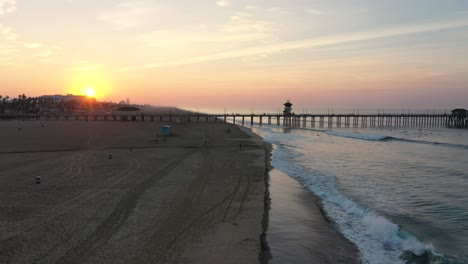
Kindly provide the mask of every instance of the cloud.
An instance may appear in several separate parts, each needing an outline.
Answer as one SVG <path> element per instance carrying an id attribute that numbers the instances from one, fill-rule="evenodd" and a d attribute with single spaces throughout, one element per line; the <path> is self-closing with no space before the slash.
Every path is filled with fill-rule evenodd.
<path id="1" fill-rule="evenodd" d="M 12 28 L 11 27 L 3 26 L 1 23 L 0 25 L 0 35 L 4 37 L 6 40 L 15 41 L 17 39 L 18 35 L 12 32 Z"/>
<path id="2" fill-rule="evenodd" d="M 37 55 L 40 57 L 48 57 L 52 55 L 53 54 L 52 51 L 48 50 L 43 52 Z"/>
<path id="3" fill-rule="evenodd" d="M 212 34 L 204 33 L 182 32 L 156 31 L 150 33 L 142 34 L 138 35 L 137 38 L 140 42 L 150 47 L 157 47 L 161 48 L 166 47 L 182 46 L 194 44 L 205 43 L 244 42 L 248 42 L 258 40 L 262 40 L 270 38 L 270 34 L 260 33 L 247 33 L 225 34 Z"/>
<path id="4" fill-rule="evenodd" d="M 79 60 L 74 62 L 77 64 L 74 68 L 70 69 L 73 71 L 84 72 L 89 72 L 101 70 L 105 68 L 108 63 L 91 63 L 85 60 Z"/>
<path id="5" fill-rule="evenodd" d="M 313 9 L 309 9 L 305 11 L 307 12 L 306 13 L 314 15 L 323 15 L 327 13 L 321 10 Z"/>
<path id="6" fill-rule="evenodd" d="M 249 13 L 237 13 L 230 17 L 225 24 L 220 26 L 215 29 L 209 30 L 205 27 L 192 28 L 181 31 L 169 31 L 165 30 L 155 31 L 143 34 L 137 35 L 137 40 L 146 46 L 153 47 L 176 47 L 185 46 L 193 44 L 224 43 L 231 45 L 235 45 L 239 43 L 246 43 L 255 41 L 270 42 L 277 39 L 274 33 L 273 23 L 266 21 L 255 19 L 253 15 Z"/>
<path id="7" fill-rule="evenodd" d="M 2 16 L 2 15 L 14 12 L 16 9 L 16 0 L 0 0 L 0 16 Z"/>
<path id="8" fill-rule="evenodd" d="M 229 21 L 225 26 L 224 24 L 223 30 L 227 32 L 246 32 L 267 33 L 271 33 L 273 30 L 273 23 L 268 21 L 260 20 L 255 19 L 252 14 L 248 13 L 236 13 L 235 15 L 231 16 Z"/>
<path id="9" fill-rule="evenodd" d="M 41 53 L 37 54 L 36 49 L 43 47 L 43 44 L 36 42 L 30 42 L 22 41 L 19 37 L 14 31 L 11 27 L 0 24 L 0 38 L 6 40 L 2 45 L 0 41 L 0 55 L 3 62 L 12 61 L 16 61 L 24 59 L 29 59 L 29 57 L 40 58 L 39 62 L 50 61 L 52 60 L 49 57 L 53 54 L 52 50 L 56 50 L 59 46 L 52 46 L 51 48 L 47 49 Z M 17 1 L 15 0 L 0 0 L 0 17 L 3 15 L 14 12 L 16 11 Z M 9 65 L 15 65 L 17 66 L 21 64 L 15 64 L 9 63 Z M 26 50 L 31 49 L 36 51 L 31 52 Z"/>
<path id="10" fill-rule="evenodd" d="M 271 7 L 265 10 L 268 12 L 271 13 L 278 15 L 285 15 L 289 13 L 286 9 L 282 8 L 283 7 L 273 6 L 275 7 Z"/>
<path id="11" fill-rule="evenodd" d="M 417 34 L 464 27 L 468 27 L 468 19 L 463 20 L 445 21 L 437 23 L 405 26 L 403 27 L 385 28 L 373 31 L 358 32 L 339 35 L 293 41 L 256 46 L 249 48 L 224 52 L 202 56 L 170 61 L 166 63 L 156 63 L 139 66 L 116 69 L 116 71 L 121 71 L 144 70 L 161 67 L 182 65 L 235 58 L 249 56 L 265 54 L 270 54 L 292 50 L 341 44 L 353 42 L 366 41 L 382 38 L 396 37 L 406 35 Z"/>
<path id="12" fill-rule="evenodd" d="M 256 6 L 251 5 L 247 5 L 246 4 L 245 9 L 249 10 L 253 10 L 257 8 Z"/>
<path id="13" fill-rule="evenodd" d="M 221 1 L 217 1 L 216 4 L 221 7 L 227 7 L 231 6 L 231 3 L 229 1 L 223 0 L 219 0 Z"/>
<path id="14" fill-rule="evenodd" d="M 1 44 L 0 42 L 0 56 L 8 55 L 16 52 L 19 51 L 18 48 L 13 45 L 9 44 Z"/>
<path id="15" fill-rule="evenodd" d="M 138 2 L 126 2 L 117 4 L 113 10 L 101 13 L 97 19 L 115 26 L 120 29 L 135 28 L 143 25 L 147 23 L 151 17 L 152 12 L 152 8 L 144 5 Z"/>
<path id="16" fill-rule="evenodd" d="M 42 47 L 42 44 L 40 43 L 28 43 L 24 44 L 24 47 L 31 49 L 34 49 Z"/>

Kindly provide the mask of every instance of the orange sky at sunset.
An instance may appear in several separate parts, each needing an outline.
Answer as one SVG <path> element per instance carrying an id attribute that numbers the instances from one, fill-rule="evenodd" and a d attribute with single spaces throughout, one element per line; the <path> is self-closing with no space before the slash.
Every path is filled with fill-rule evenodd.
<path id="1" fill-rule="evenodd" d="M 133 103 L 176 106 L 192 110 L 240 112 L 261 111 L 275 112 L 288 97 L 292 100 L 298 112 L 330 108 L 341 109 L 363 108 L 424 109 L 468 108 L 468 50 L 465 46 L 468 41 L 468 3 L 457 1 L 304 1 L 278 1 L 256 0 L 234 1 L 168 1 L 162 4 L 151 1 L 132 1 L 48 0 L 40 1 L 0 0 L 0 94 L 14 96 L 24 93 L 29 96 L 48 94 L 82 94 L 92 86 L 98 99 L 117 102 L 128 97 Z"/>

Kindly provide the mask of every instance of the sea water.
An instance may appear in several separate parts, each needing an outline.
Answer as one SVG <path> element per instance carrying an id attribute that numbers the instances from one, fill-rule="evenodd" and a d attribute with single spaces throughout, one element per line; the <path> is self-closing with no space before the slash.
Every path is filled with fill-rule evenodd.
<path id="1" fill-rule="evenodd" d="M 272 165 L 296 180 L 303 186 L 321 199 L 321 206 L 338 231 L 348 239 L 357 245 L 363 256 L 363 263 L 468 263 L 468 131 L 453 129 L 377 128 L 346 128 L 320 129 L 302 128 L 284 129 L 278 126 L 265 125 L 261 126 L 254 125 L 253 130 L 274 146 Z"/>

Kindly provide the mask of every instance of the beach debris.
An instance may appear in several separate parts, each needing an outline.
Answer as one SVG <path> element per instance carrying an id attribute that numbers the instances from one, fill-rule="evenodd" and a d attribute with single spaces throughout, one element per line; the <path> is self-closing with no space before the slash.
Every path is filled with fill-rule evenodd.
<path id="1" fill-rule="evenodd" d="M 36 176 L 35 178 L 36 184 L 40 184 L 41 182 L 41 176 Z"/>

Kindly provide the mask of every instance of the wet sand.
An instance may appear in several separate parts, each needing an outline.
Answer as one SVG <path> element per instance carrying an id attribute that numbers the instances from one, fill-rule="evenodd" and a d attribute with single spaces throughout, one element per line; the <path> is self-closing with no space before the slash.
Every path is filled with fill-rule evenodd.
<path id="1" fill-rule="evenodd" d="M 260 237 L 263 230 L 265 162 L 266 148 L 260 138 L 247 135 L 236 126 L 224 124 L 171 124 L 174 137 L 157 137 L 161 123 L 115 122 L 43 121 L 44 128 L 37 121 L 21 122 L 19 131 L 14 121 L 3 121 L 0 125 L 0 263 L 258 263 L 261 249 Z M 35 176 L 41 176 L 41 184 L 35 184 Z M 232 133 L 225 133 L 228 127 Z"/>
<path id="2" fill-rule="evenodd" d="M 305 189 L 296 181 L 279 170 L 273 169 L 270 173 L 269 188 L 271 200 L 271 208 L 269 212 L 269 226 L 267 232 L 267 238 L 272 257 L 269 263 L 273 264 L 292 263 L 338 263 L 357 264 L 362 262 L 359 251 L 355 245 L 342 237 L 323 216 L 318 205 L 319 200 L 311 193 Z"/>

